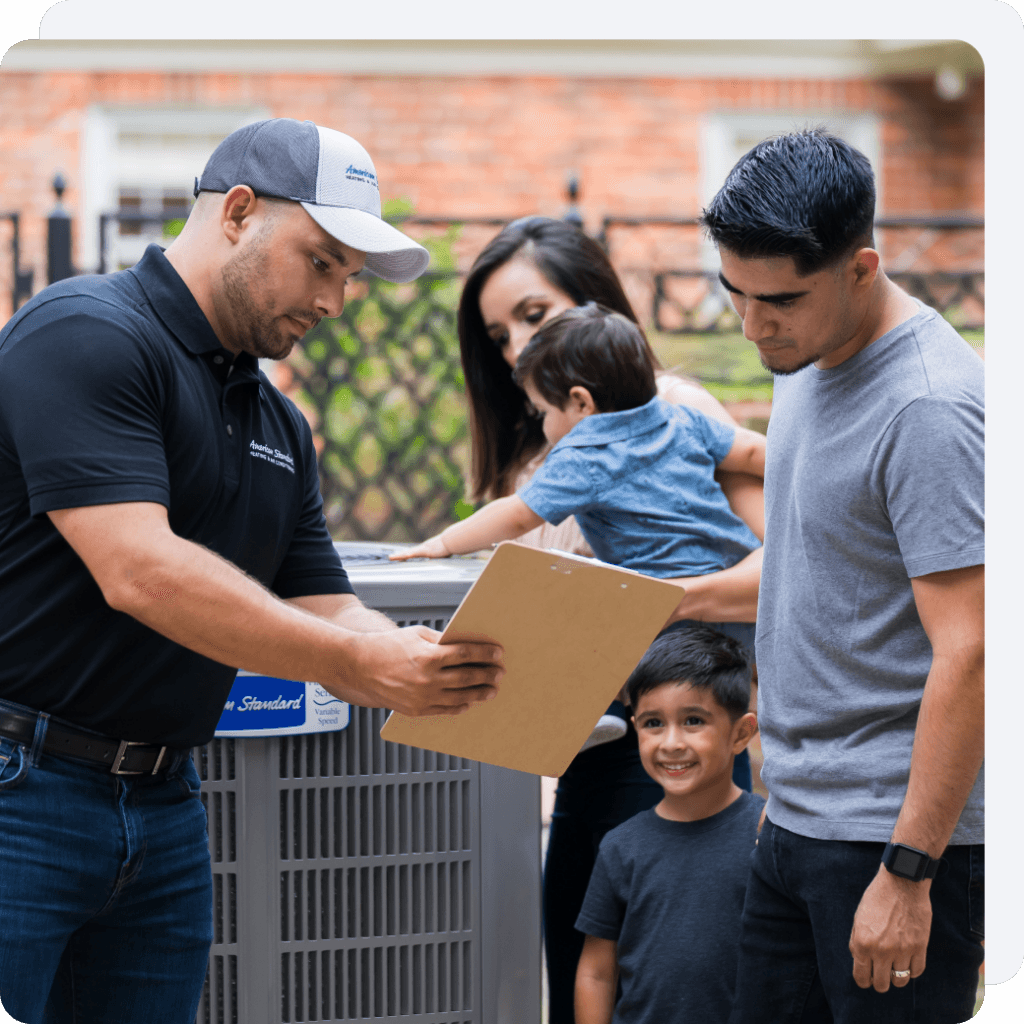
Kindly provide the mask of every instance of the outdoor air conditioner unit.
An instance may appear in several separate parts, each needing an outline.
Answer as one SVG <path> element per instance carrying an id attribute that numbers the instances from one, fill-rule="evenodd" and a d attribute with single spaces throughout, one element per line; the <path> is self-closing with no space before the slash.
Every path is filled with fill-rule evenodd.
<path id="1" fill-rule="evenodd" d="M 214 741 L 194 752 L 208 818 L 214 889 L 214 942 L 196 1024 L 269 1024 L 341 1020 L 408 1021 L 426 1024 L 539 1024 L 541 1012 L 540 826 L 538 777 L 380 740 L 386 710 L 343 706 L 316 686 L 240 676 Z M 483 566 L 482 560 L 456 559 L 427 563 L 388 563 L 385 554 L 395 546 L 338 544 L 358 597 L 402 625 L 423 624 L 442 630 Z M 241 728 L 240 703 L 260 685 L 276 693 L 261 704 L 289 720 L 285 726 Z"/>

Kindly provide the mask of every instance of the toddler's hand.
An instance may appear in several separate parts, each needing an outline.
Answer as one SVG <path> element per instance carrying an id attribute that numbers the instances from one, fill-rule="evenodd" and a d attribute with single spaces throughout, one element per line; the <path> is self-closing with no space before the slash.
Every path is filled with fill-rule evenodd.
<path id="1" fill-rule="evenodd" d="M 401 561 L 416 558 L 438 558 L 449 557 L 450 553 L 438 535 L 409 549 L 389 554 L 389 560 Z"/>

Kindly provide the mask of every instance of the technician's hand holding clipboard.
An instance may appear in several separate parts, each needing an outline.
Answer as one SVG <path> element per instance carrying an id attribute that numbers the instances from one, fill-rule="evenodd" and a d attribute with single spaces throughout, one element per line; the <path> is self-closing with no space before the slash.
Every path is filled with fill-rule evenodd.
<path id="1" fill-rule="evenodd" d="M 592 560 L 508 542 L 501 543 L 449 623 L 440 640 L 441 646 L 491 639 L 503 646 L 506 672 L 495 698 L 475 704 L 460 714 L 415 718 L 393 712 L 380 733 L 387 740 L 546 776 L 561 776 L 600 716 L 680 601 L 680 586 Z M 400 554 L 425 556 L 416 547 Z"/>

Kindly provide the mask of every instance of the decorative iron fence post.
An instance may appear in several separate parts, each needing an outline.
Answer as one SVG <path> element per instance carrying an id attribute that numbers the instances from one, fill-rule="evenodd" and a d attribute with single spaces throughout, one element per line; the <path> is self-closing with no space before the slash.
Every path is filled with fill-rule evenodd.
<path id="1" fill-rule="evenodd" d="M 16 212 L 0 214 L 0 217 L 10 220 L 12 227 L 12 289 L 11 293 L 12 309 L 12 316 L 18 309 L 23 299 L 31 298 L 34 272 L 31 268 L 24 270 L 20 269 L 20 214 Z"/>
<path id="2" fill-rule="evenodd" d="M 56 203 L 47 220 L 47 266 L 48 284 L 73 276 L 74 272 L 71 257 L 71 217 L 61 201 L 66 187 L 66 178 L 58 171 L 55 175 L 52 183 L 57 199 Z"/>
<path id="3" fill-rule="evenodd" d="M 578 175 L 571 172 L 566 181 L 566 194 L 570 204 L 561 219 L 565 222 L 573 224 L 582 231 L 584 227 L 583 218 L 578 205 L 579 185 Z"/>

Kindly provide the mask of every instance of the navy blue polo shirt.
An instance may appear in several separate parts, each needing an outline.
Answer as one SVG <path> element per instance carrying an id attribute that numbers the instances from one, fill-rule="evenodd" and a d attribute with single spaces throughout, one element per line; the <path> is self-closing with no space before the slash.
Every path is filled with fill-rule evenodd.
<path id="1" fill-rule="evenodd" d="M 210 741 L 236 671 L 184 648 L 107 605 L 91 575 L 45 514 L 51 510 L 124 502 L 155 502 L 166 506 L 172 531 L 223 556 L 283 598 L 353 592 L 326 529 L 311 431 L 302 414 L 260 373 L 256 359 L 244 353 L 235 359 L 222 346 L 188 288 L 157 246 L 150 246 L 137 267 L 115 274 L 70 279 L 47 288 L 23 307 L 0 333 L 0 697 L 47 712 L 112 737 L 184 747 Z"/>

